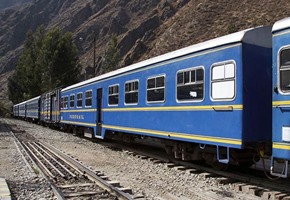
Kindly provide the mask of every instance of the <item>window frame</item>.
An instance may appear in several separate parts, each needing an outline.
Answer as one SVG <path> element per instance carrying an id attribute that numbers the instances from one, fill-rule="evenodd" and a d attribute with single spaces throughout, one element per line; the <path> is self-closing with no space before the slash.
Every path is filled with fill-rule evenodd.
<path id="1" fill-rule="evenodd" d="M 71 108 L 75 108 L 75 94 L 70 94 L 69 98 L 70 96 L 69 101 L 69 107 Z M 73 101 L 71 100 L 71 97 L 73 97 Z M 73 103 L 73 106 L 71 106 L 71 105 L 72 101 Z"/>
<path id="2" fill-rule="evenodd" d="M 112 84 L 114 85 L 109 85 L 108 88 L 108 102 L 107 101 L 108 105 L 109 106 L 119 106 L 120 100 L 120 84 Z M 114 86 L 118 86 L 118 103 L 116 104 L 112 104 L 108 103 L 110 102 L 109 100 L 110 96 L 114 95 L 113 94 L 109 94 L 109 91 L 110 87 L 116 87 Z"/>
<path id="3" fill-rule="evenodd" d="M 149 104 L 165 103 L 166 99 L 166 74 L 158 74 L 160 75 L 155 75 L 151 76 L 146 79 L 146 103 Z M 164 86 L 162 87 L 156 87 L 156 81 L 155 84 L 155 88 L 150 88 L 149 90 L 162 89 L 163 87 L 164 91 L 164 100 L 160 101 L 148 101 L 148 81 L 150 79 L 156 79 L 160 77 L 164 77 Z"/>
<path id="4" fill-rule="evenodd" d="M 135 79 L 127 81 L 124 83 L 124 105 L 127 105 L 125 106 L 130 105 L 138 105 L 139 101 L 140 94 L 139 96 L 140 84 L 139 79 Z M 126 88 L 126 84 L 128 83 L 132 83 L 134 82 L 138 82 L 138 91 L 137 89 L 138 94 L 138 98 L 136 103 L 126 103 L 126 93 L 127 95 Z"/>
<path id="5" fill-rule="evenodd" d="M 179 103 L 186 103 L 199 102 L 203 102 L 205 98 L 205 88 L 206 80 L 205 71 L 205 67 L 202 65 L 198 65 L 200 66 L 189 67 L 191 68 L 185 68 L 177 71 L 175 75 L 175 94 L 176 102 Z M 180 72 L 184 72 L 189 71 L 196 70 L 198 69 L 202 69 L 203 71 L 203 97 L 202 99 L 194 100 L 178 100 L 178 89 L 177 91 L 178 83 L 178 75 Z M 182 85 L 189 85 L 191 83 L 192 85 L 192 82 L 187 83 Z M 196 83 L 196 80 L 194 84 L 198 84 L 200 83 Z M 188 78 L 191 79 L 191 78 L 192 77 Z"/>
<path id="6" fill-rule="evenodd" d="M 227 61 L 217 62 L 212 64 L 210 68 L 210 87 L 209 94 L 211 101 L 215 102 L 230 101 L 234 101 L 237 95 L 237 66 L 235 60 L 225 60 Z M 212 83 L 219 82 L 227 82 L 231 80 L 234 80 L 234 96 L 231 98 L 224 98 L 214 99 L 212 96 Z M 223 80 L 225 81 L 218 81 L 222 79 L 217 80 L 212 80 L 213 72 L 212 74 L 213 70 L 214 67 L 224 65 L 224 66 L 228 64 L 233 64 L 234 66 L 234 77 L 232 78 L 224 78 Z"/>
<path id="7" fill-rule="evenodd" d="M 283 91 L 281 88 L 281 81 L 280 74 L 281 68 L 280 70 L 281 66 L 280 61 L 281 52 L 285 50 L 290 50 L 290 45 L 287 45 L 280 47 L 277 54 L 277 84 L 278 90 L 281 95 L 289 95 L 290 93 L 290 89 L 288 90 Z M 289 72 L 290 70 L 290 64 L 289 66 Z"/>
<path id="8" fill-rule="evenodd" d="M 65 95 L 63 98 L 63 105 L 64 107 L 62 108 L 67 109 L 68 109 L 68 95 Z"/>
<path id="9" fill-rule="evenodd" d="M 83 92 L 79 92 L 78 94 L 77 92 L 77 103 L 76 108 L 82 108 L 83 106 Z M 78 104 L 79 100 L 78 95 L 81 94 L 81 102 L 82 102 L 80 107 Z"/>
<path id="10" fill-rule="evenodd" d="M 93 101 L 92 103 L 93 99 L 93 92 L 91 88 L 90 90 L 86 90 L 85 93 L 85 108 L 88 108 L 92 107 Z M 87 105 L 87 100 L 88 100 L 91 99 L 91 105 Z M 87 98 L 87 93 L 88 93 L 91 92 L 91 97 L 89 98 Z"/>

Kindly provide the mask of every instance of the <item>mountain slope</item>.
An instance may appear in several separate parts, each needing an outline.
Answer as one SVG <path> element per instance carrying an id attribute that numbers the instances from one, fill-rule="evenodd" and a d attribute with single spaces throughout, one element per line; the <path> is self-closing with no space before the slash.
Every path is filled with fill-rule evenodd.
<path id="1" fill-rule="evenodd" d="M 187 46 L 193 44 L 247 28 L 263 25 L 271 25 L 278 20 L 290 16 L 289 10 L 290 2 L 286 0 L 277 1 L 271 0 L 263 2 L 256 0 L 247 0 L 240 2 L 232 0 L 219 0 L 215 1 L 205 0 L 85 0 L 35 0 L 32 5 L 26 5 L 16 10 L 10 9 L 0 12 L 0 65 L 0 97 L 5 96 L 6 90 L 5 80 L 14 68 L 18 57 L 21 52 L 26 33 L 29 29 L 34 30 L 42 23 L 48 29 L 55 27 L 59 27 L 64 30 L 73 32 L 75 41 L 78 47 L 82 64 L 84 68 L 92 67 L 93 63 L 93 39 L 96 38 L 97 70 L 101 73 L 100 65 L 101 67 L 102 57 L 106 49 L 107 44 L 112 35 L 118 36 L 118 47 L 120 51 L 121 58 L 120 67 Z"/>
<path id="2" fill-rule="evenodd" d="M 0 10 L 8 8 L 14 6 L 19 6 L 25 3 L 33 1 L 31 0 L 0 0 Z"/>

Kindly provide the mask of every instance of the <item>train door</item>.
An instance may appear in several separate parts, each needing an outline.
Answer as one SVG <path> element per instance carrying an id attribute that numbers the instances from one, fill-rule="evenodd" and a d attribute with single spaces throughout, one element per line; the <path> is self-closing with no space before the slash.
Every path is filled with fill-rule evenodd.
<path id="1" fill-rule="evenodd" d="M 97 91 L 97 131 L 96 135 L 99 136 L 101 136 L 102 130 L 102 95 L 103 91 L 102 88 L 98 88 Z"/>
<path id="2" fill-rule="evenodd" d="M 54 122 L 58 121 L 57 120 L 57 112 L 56 114 L 57 108 L 57 99 L 56 95 L 53 95 L 51 98 L 51 120 Z"/>

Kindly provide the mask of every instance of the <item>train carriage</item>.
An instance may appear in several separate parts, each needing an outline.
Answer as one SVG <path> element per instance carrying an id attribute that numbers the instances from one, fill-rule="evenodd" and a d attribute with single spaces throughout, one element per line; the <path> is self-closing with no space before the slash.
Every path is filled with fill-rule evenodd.
<path id="1" fill-rule="evenodd" d="M 18 104 L 19 110 L 19 117 L 24 118 L 26 117 L 26 101 L 24 102 L 22 102 Z"/>
<path id="2" fill-rule="evenodd" d="M 65 88 L 61 91 L 62 105 L 60 122 L 65 126 L 69 125 L 74 128 L 82 127 L 94 137 L 102 138 L 109 137 L 125 133 L 130 137 L 135 136 L 160 138 L 165 144 L 168 152 L 172 153 L 175 157 L 185 160 L 194 160 L 205 159 L 211 163 L 240 164 L 250 165 L 258 149 L 262 146 L 271 143 L 271 46 L 272 42 L 271 27 L 258 27 L 211 40 L 150 59 Z"/>
<path id="3" fill-rule="evenodd" d="M 57 89 L 52 90 L 41 95 L 40 100 L 40 119 L 42 123 L 47 124 L 50 126 L 52 125 L 56 125 L 57 126 L 60 121 L 60 108 L 61 104 L 60 99 L 60 88 L 55 88 Z"/>
<path id="4" fill-rule="evenodd" d="M 26 102 L 26 118 L 29 120 L 38 121 L 40 118 L 40 109 L 39 111 L 40 105 L 40 96 L 36 97 L 27 101 Z"/>
<path id="5" fill-rule="evenodd" d="M 13 116 L 15 117 L 19 117 L 19 105 L 17 104 L 15 105 L 13 105 Z"/>
<path id="6" fill-rule="evenodd" d="M 273 99 L 272 107 L 273 111 L 273 132 L 272 130 L 273 138 L 273 150 L 271 166 L 271 173 L 276 176 L 287 177 L 288 171 L 288 163 L 290 159 L 290 120 L 289 122 L 290 114 L 290 48 L 290 18 L 286 18 L 275 23 L 272 30 L 273 34 Z M 278 167 L 276 169 L 275 165 L 276 161 L 284 165 L 280 171 Z"/>

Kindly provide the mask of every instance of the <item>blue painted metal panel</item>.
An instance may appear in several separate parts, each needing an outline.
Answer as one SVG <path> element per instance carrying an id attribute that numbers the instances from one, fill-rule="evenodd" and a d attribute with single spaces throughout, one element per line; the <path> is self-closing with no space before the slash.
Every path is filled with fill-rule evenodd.
<path id="1" fill-rule="evenodd" d="M 40 105 L 39 103 L 40 97 L 32 100 L 27 101 L 26 106 L 26 117 L 29 118 L 35 119 L 39 119 L 40 115 L 39 110 L 39 105 Z"/>
<path id="2" fill-rule="evenodd" d="M 214 144 L 227 145 L 219 142 L 219 138 L 234 140 L 238 140 L 235 142 L 233 141 L 227 144 L 232 147 L 240 148 L 242 144 L 241 140 L 242 136 L 242 110 L 238 109 L 231 111 L 215 111 L 213 107 L 219 105 L 242 105 L 242 93 L 238 93 L 233 101 L 225 102 L 213 102 L 210 98 L 210 82 L 209 78 L 211 65 L 222 61 L 235 60 L 237 67 L 237 77 L 239 77 L 242 71 L 241 60 L 241 45 L 240 45 L 218 51 L 212 51 L 206 54 L 192 55 L 188 58 L 184 58 L 149 70 L 139 72 L 122 77 L 117 80 L 109 81 L 113 84 L 120 83 L 120 95 L 121 99 L 119 108 L 124 108 L 116 111 L 107 106 L 104 110 L 104 124 L 110 126 L 118 126 L 125 129 L 136 128 L 141 130 L 130 130 L 132 132 L 144 135 L 149 135 L 169 139 L 178 139 L 184 141 L 196 142 L 206 144 Z M 205 99 L 201 102 L 176 103 L 176 73 L 180 70 L 199 66 L 203 66 L 205 70 Z M 156 104 L 150 104 L 146 103 L 146 82 L 148 77 L 160 74 L 166 74 L 166 99 L 164 103 Z M 137 106 L 124 106 L 124 83 L 129 80 L 133 80 L 139 78 L 139 102 Z M 237 92 L 241 89 L 242 79 L 237 78 Z M 139 111 L 129 110 L 132 108 L 139 108 L 143 108 Z M 154 108 L 160 108 L 160 111 L 154 111 Z M 103 105 L 107 105 L 107 97 Z M 107 94 L 107 86 L 104 93 Z M 126 108 L 130 111 L 129 113 Z"/>
<path id="3" fill-rule="evenodd" d="M 20 116 L 19 115 L 19 105 L 14 105 L 13 108 L 13 115 L 16 117 Z"/>
<path id="4" fill-rule="evenodd" d="M 64 92 L 61 93 L 61 98 L 68 97 L 69 100 L 70 95 L 75 95 L 74 102 L 74 107 L 70 107 L 70 100 L 68 103 L 68 107 L 66 108 L 62 108 L 61 111 L 61 123 L 65 124 L 66 123 L 76 125 L 78 125 L 90 128 L 95 128 L 96 124 L 96 92 L 97 88 L 96 85 L 89 85 L 91 86 L 86 86 L 84 87 L 71 90 Z M 89 90 L 92 90 L 92 106 L 85 106 L 85 92 Z M 77 95 L 78 93 L 82 93 L 82 106 L 78 107 L 77 104 Z"/>
<path id="5" fill-rule="evenodd" d="M 290 142 L 282 142 L 282 127 L 290 127 L 290 99 L 290 94 L 281 94 L 278 90 L 278 62 L 279 50 L 284 46 L 290 46 L 290 35 L 289 30 L 284 30 L 274 33 L 273 38 L 273 83 L 272 87 L 273 91 L 273 117 L 272 121 L 273 129 L 272 133 L 273 135 L 272 139 L 273 141 L 273 157 L 283 159 L 290 160 Z"/>
<path id="6" fill-rule="evenodd" d="M 104 80 L 97 82 L 90 82 L 89 85 L 81 85 L 80 87 L 67 89 L 60 95 L 63 97 L 83 92 L 83 102 L 85 102 L 85 91 L 89 90 L 93 90 L 93 98 L 92 107 L 86 108 L 84 105 L 80 108 L 72 108 L 62 109 L 61 114 L 61 123 L 65 123 L 93 128 L 96 135 L 97 125 L 97 109 L 96 92 L 98 88 L 103 88 L 102 106 L 103 104 L 102 128 L 103 126 L 102 136 L 104 136 L 105 130 L 110 130 L 121 131 L 134 134 L 153 136 L 161 138 L 170 139 L 237 148 L 243 148 L 250 143 L 264 142 L 269 140 L 270 136 L 270 131 L 266 132 L 267 126 L 259 126 L 263 123 L 271 124 L 271 109 L 265 109 L 265 112 L 258 112 L 271 102 L 260 103 L 269 93 L 264 96 L 263 81 L 270 87 L 271 83 L 271 78 L 269 69 L 271 68 L 271 52 L 269 48 L 259 48 L 240 43 L 235 43 L 187 55 L 140 68 L 134 71 L 128 71 L 123 74 L 117 74 Z M 177 102 L 176 91 L 176 80 L 177 72 L 183 69 L 193 68 L 194 67 L 202 67 L 205 72 L 205 79 L 204 100 L 197 102 Z M 236 64 L 235 77 L 235 98 L 228 101 L 213 101 L 211 97 L 211 68 L 214 63 L 226 62 L 224 61 L 232 61 Z M 166 83 L 165 102 L 159 103 L 148 103 L 146 100 L 146 86 L 148 78 L 157 75 L 165 75 Z M 124 103 L 125 95 L 125 83 L 132 80 L 139 80 L 139 95 L 138 104 L 134 105 L 127 105 Z M 119 102 L 118 106 L 108 106 L 108 86 L 119 84 Z M 253 104 L 245 100 L 245 96 L 250 99 L 256 99 Z M 245 108 L 248 118 L 244 117 Z M 77 96 L 75 96 L 75 106 L 77 103 Z M 261 78 L 257 77 L 262 72 Z M 220 107 L 224 109 L 215 109 Z"/>
<path id="7" fill-rule="evenodd" d="M 272 122 L 271 124 L 272 116 L 271 106 L 272 104 L 272 92 L 271 88 L 272 78 L 272 49 L 268 48 L 260 47 L 248 44 L 243 44 L 243 77 L 244 81 L 243 92 L 244 96 L 243 105 L 243 113 L 244 111 L 243 120 L 243 141 L 251 143 L 257 142 L 261 143 L 265 142 L 270 144 L 272 139 Z"/>
<path id="8" fill-rule="evenodd" d="M 19 105 L 19 116 L 22 117 L 26 117 L 26 104 L 24 103 L 20 104 Z"/>

